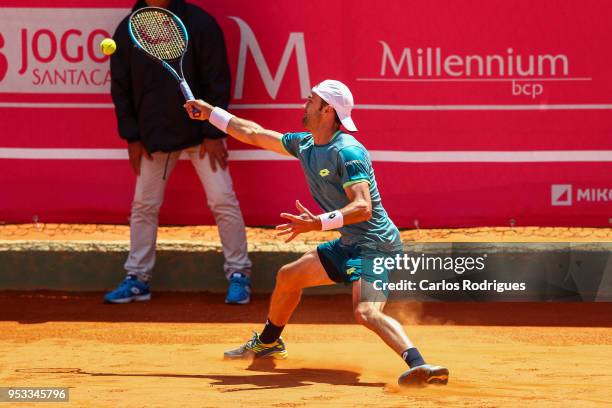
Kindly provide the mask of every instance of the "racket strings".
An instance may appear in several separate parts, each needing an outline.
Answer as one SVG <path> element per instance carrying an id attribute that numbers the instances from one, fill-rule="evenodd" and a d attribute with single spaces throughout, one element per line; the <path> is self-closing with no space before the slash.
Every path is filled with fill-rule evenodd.
<path id="1" fill-rule="evenodd" d="M 147 52 L 160 59 L 169 60 L 175 59 L 180 57 L 186 48 L 186 41 L 185 34 L 172 17 L 165 13 L 158 11 L 147 10 L 142 12 L 135 14 L 130 21 L 132 25 L 134 34 L 137 40 Z"/>

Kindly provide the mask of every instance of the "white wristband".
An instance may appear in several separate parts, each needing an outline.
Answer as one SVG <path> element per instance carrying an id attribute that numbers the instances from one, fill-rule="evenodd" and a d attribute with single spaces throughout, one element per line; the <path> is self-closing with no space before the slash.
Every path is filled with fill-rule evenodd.
<path id="1" fill-rule="evenodd" d="M 215 107 L 212 111 L 209 118 L 209 122 L 214 126 L 225 133 L 227 133 L 227 127 L 230 121 L 235 115 L 232 114 L 219 107 Z"/>
<path id="2" fill-rule="evenodd" d="M 321 221 L 322 226 L 322 230 L 326 231 L 327 230 L 331 230 L 339 228 L 343 226 L 343 214 L 338 210 L 322 214 L 319 217 Z"/>

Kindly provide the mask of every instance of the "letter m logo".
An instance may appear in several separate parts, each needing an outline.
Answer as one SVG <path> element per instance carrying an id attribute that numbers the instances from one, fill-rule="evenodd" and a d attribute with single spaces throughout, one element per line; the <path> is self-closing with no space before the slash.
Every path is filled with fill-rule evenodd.
<path id="1" fill-rule="evenodd" d="M 288 40 L 275 75 L 272 74 L 268 65 L 265 60 L 259 44 L 252 30 L 246 22 L 238 17 L 230 16 L 238 25 L 240 30 L 240 44 L 234 96 L 235 99 L 242 99 L 243 94 L 245 71 L 247 56 L 247 52 L 250 51 L 268 93 L 272 99 L 276 99 L 277 94 L 286 71 L 292 52 L 295 52 L 300 86 L 300 92 L 301 98 L 307 98 L 310 93 L 310 84 L 307 60 L 303 33 L 290 33 Z"/>

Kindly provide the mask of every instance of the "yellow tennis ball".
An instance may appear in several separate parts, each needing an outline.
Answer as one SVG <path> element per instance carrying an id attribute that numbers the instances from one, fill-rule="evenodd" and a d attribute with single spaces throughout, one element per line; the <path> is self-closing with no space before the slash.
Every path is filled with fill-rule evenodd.
<path id="1" fill-rule="evenodd" d="M 101 49 L 103 54 L 108 55 L 112 55 L 116 50 L 117 46 L 114 40 L 110 38 L 105 38 L 105 39 L 101 41 L 100 46 Z"/>

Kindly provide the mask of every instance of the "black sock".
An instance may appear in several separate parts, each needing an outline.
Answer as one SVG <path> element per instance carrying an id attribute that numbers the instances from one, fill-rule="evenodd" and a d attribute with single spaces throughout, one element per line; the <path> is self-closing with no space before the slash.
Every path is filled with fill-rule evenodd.
<path id="1" fill-rule="evenodd" d="M 277 326 L 272 323 L 268 318 L 265 325 L 265 326 L 259 338 L 262 343 L 269 344 L 275 342 L 280 336 L 285 326 Z"/>
<path id="2" fill-rule="evenodd" d="M 425 364 L 425 362 L 423 358 L 417 349 L 418 348 L 412 347 L 403 352 L 401 356 L 406 362 L 409 366 L 411 368 Z"/>

